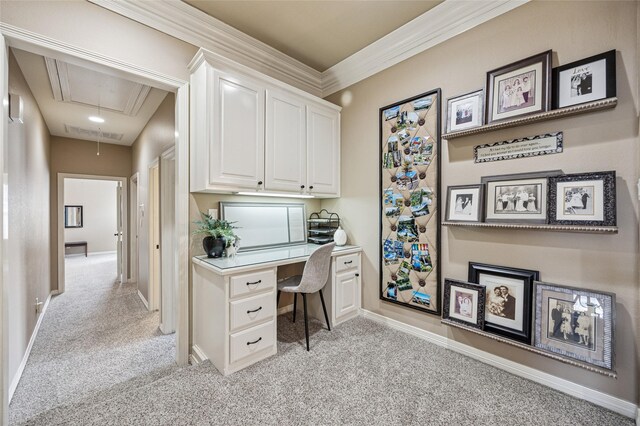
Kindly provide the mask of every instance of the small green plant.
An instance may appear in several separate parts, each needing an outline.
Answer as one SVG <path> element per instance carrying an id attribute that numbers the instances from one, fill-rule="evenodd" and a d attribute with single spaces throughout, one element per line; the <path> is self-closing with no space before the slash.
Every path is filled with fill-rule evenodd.
<path id="1" fill-rule="evenodd" d="M 215 219 L 208 214 L 201 211 L 202 220 L 197 220 L 193 223 L 199 227 L 192 233 L 197 234 L 203 234 L 206 236 L 210 236 L 214 238 L 224 238 L 226 247 L 228 247 L 235 242 L 238 237 L 233 230 L 238 228 L 232 225 L 236 222 L 231 222 L 219 219 Z"/>

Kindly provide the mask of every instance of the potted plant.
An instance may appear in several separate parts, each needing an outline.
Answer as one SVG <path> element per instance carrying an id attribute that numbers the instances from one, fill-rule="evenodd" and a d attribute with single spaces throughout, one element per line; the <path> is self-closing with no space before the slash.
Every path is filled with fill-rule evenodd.
<path id="1" fill-rule="evenodd" d="M 216 258 L 221 257 L 225 248 L 233 244 L 238 237 L 233 230 L 237 228 L 232 224 L 236 222 L 229 222 L 225 220 L 215 219 L 206 213 L 201 212 L 202 220 L 193 221 L 198 227 L 193 234 L 204 234 L 203 247 L 209 258 Z"/>

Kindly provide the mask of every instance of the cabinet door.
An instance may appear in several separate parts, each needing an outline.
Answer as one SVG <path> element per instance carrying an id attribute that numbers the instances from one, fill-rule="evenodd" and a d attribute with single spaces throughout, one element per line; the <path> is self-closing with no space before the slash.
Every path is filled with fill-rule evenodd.
<path id="1" fill-rule="evenodd" d="M 357 270 L 353 269 L 348 271 L 337 273 L 334 290 L 335 292 L 334 297 L 335 317 L 337 320 L 344 316 L 354 312 L 358 310 L 360 304 L 359 301 L 359 277 L 356 276 Z"/>
<path id="2" fill-rule="evenodd" d="M 339 196 L 340 188 L 340 112 L 320 106 L 310 105 L 307 108 L 307 163 L 309 192 L 316 195 Z"/>
<path id="3" fill-rule="evenodd" d="M 293 95 L 278 91 L 267 90 L 266 99 L 266 140 L 265 163 L 265 189 L 270 190 L 300 192 L 306 189 L 306 140 L 305 103 Z"/>
<path id="4" fill-rule="evenodd" d="M 213 76 L 213 105 L 213 123 L 210 156 L 210 180 L 212 185 L 223 185 L 232 187 L 256 189 L 264 178 L 264 101 L 265 89 L 257 82 L 214 71 Z"/>

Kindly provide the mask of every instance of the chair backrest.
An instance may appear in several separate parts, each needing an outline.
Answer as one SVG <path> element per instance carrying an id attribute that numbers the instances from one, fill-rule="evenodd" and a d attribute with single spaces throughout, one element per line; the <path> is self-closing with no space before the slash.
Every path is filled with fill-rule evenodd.
<path id="1" fill-rule="evenodd" d="M 329 276 L 331 254 L 334 247 L 335 247 L 335 243 L 329 243 L 322 246 L 312 253 L 306 263 L 300 283 L 298 287 L 299 291 L 305 293 L 314 293 L 323 288 L 327 281 Z"/>

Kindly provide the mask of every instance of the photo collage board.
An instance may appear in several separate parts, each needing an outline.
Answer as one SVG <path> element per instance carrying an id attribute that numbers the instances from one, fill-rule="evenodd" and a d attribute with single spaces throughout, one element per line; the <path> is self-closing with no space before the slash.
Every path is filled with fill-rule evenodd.
<path id="1" fill-rule="evenodd" d="M 439 266 L 440 236 L 440 105 L 441 99 L 440 88 L 380 109 L 381 166 L 380 173 L 381 256 L 380 299 L 434 314 L 440 315 L 440 270 Z"/>

